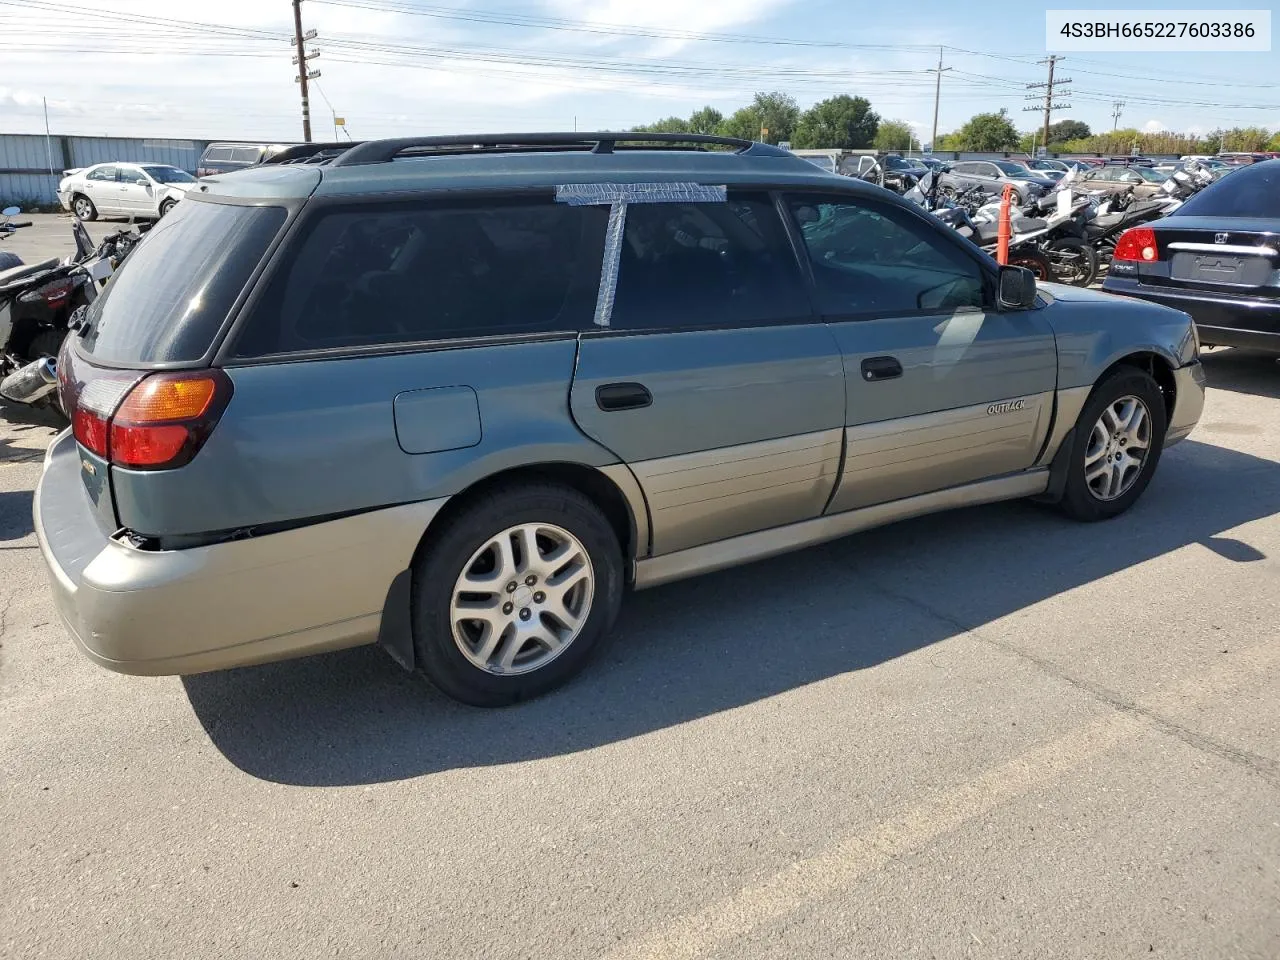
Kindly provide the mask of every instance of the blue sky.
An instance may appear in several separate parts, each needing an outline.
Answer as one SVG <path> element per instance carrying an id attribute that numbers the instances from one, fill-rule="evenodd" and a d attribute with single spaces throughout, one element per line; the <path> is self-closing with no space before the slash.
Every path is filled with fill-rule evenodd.
<path id="1" fill-rule="evenodd" d="M 1022 130 L 1039 125 L 1039 114 L 1026 113 L 1023 84 L 1044 79 L 1045 10 L 1068 4 L 1023 2 L 989 6 L 936 0 L 896 4 L 843 0 L 349 0 L 304 0 L 304 25 L 317 29 L 321 78 L 311 97 L 316 136 L 332 135 L 330 103 L 355 138 L 394 134 L 625 127 L 711 104 L 728 114 L 758 90 L 785 90 L 805 106 L 838 92 L 865 95 L 882 117 L 910 121 L 927 141 L 933 113 L 933 76 L 939 45 L 945 45 L 939 132 L 953 130 L 975 112 L 1007 107 Z M 288 40 L 292 27 L 289 0 L 120 0 L 108 5 L 71 4 L 68 0 L 0 0 L 0 36 L 4 36 L 6 68 L 0 76 L 0 132 L 43 132 L 41 98 L 47 98 L 54 133 L 296 139 L 301 129 Z M 1193 132 L 1251 123 L 1280 129 L 1280 54 L 1069 54 L 1058 75 L 1071 77 L 1070 109 L 1053 117 L 1081 119 L 1097 130 L 1111 128 L 1111 101 L 1125 100 L 1120 125 Z M 1159 2 L 1164 9 L 1212 6 Z"/>

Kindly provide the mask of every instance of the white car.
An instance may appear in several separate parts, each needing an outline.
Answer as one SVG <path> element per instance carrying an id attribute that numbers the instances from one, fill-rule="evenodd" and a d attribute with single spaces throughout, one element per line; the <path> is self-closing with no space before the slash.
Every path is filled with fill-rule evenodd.
<path id="1" fill-rule="evenodd" d="M 58 186 L 58 195 L 63 208 L 72 212 L 81 220 L 94 220 L 100 217 L 128 217 L 140 219 L 159 219 L 184 197 L 187 190 L 197 185 L 197 178 L 180 169 L 169 165 L 149 163 L 103 163 L 81 169 L 64 177 Z"/>

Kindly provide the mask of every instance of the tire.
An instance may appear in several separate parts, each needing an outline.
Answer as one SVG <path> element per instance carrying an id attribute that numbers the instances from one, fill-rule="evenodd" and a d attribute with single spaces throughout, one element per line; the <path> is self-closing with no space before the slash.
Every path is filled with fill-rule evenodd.
<path id="1" fill-rule="evenodd" d="M 451 698 L 479 707 L 504 706 L 539 696 L 564 683 L 583 669 L 612 629 L 620 606 L 624 583 L 624 565 L 618 539 L 605 516 L 591 500 L 572 488 L 544 482 L 504 485 L 486 493 L 429 534 L 429 547 L 414 565 L 411 610 L 417 667 L 427 680 Z M 540 554 L 564 548 L 572 559 L 558 569 L 529 561 L 522 548 L 527 532 L 536 528 L 536 548 Z M 566 574 L 576 570 L 580 575 L 561 599 L 538 587 L 564 584 Z M 487 614 L 485 618 L 454 617 L 455 602 L 464 613 L 467 606 Z M 505 538 L 508 573 L 500 573 L 499 549 Z M 476 591 L 462 590 L 464 575 L 469 575 Z M 577 630 L 568 624 L 577 614 Z"/>
<path id="2" fill-rule="evenodd" d="M 177 201 L 171 200 L 166 200 L 159 208 L 158 212 L 159 218 L 162 218 L 168 214 L 176 205 Z"/>
<path id="3" fill-rule="evenodd" d="M 1048 244 L 1047 249 L 1050 253 L 1061 253 L 1070 255 L 1074 264 L 1064 264 L 1050 255 L 1052 274 L 1056 280 L 1080 287 L 1088 287 L 1096 278 L 1099 267 L 1097 252 L 1082 238 L 1068 236 L 1055 239 Z"/>
<path id="4" fill-rule="evenodd" d="M 1167 424 L 1163 393 L 1151 375 L 1138 368 L 1122 366 L 1098 383 L 1083 408 L 1075 426 L 1065 468 L 1067 472 L 1060 507 L 1069 517 L 1087 522 L 1109 519 L 1129 509 L 1145 490 L 1158 464 L 1163 447 Z M 1137 401 L 1146 415 L 1145 437 L 1141 423 L 1131 421 L 1127 430 L 1115 428 L 1116 413 L 1122 413 L 1130 401 Z M 1120 460 L 1121 469 L 1102 467 L 1114 456 L 1133 458 L 1131 453 L 1135 448 L 1144 450 L 1135 472 L 1124 459 Z M 1146 448 L 1137 448 L 1135 439 L 1146 443 Z M 1100 468 L 1109 470 L 1105 475 L 1097 473 Z M 1109 479 L 1118 475 L 1119 481 Z"/>
<path id="5" fill-rule="evenodd" d="M 1008 264 L 1012 266 L 1021 266 L 1031 270 L 1036 277 L 1037 281 L 1049 281 L 1053 280 L 1052 264 L 1046 255 L 1037 248 L 1030 247 L 1009 254 Z"/>
<path id="6" fill-rule="evenodd" d="M 79 219 L 83 221 L 95 221 L 98 217 L 98 213 L 94 204 L 88 197 L 81 194 L 76 194 L 72 200 L 72 212 Z"/>

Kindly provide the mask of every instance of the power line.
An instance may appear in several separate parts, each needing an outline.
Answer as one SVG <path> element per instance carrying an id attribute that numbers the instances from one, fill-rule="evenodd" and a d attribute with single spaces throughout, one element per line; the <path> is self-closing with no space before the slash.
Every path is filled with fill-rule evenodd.
<path id="1" fill-rule="evenodd" d="M 1026 84 L 1027 89 L 1044 88 L 1043 103 L 1042 108 L 1037 106 L 1025 106 L 1023 111 L 1035 111 L 1043 109 L 1043 143 L 1047 146 L 1049 139 L 1049 132 L 1051 115 L 1054 110 L 1061 110 L 1069 108 L 1071 104 L 1061 103 L 1054 100 L 1055 86 L 1061 86 L 1071 83 L 1070 78 L 1060 78 L 1055 80 L 1055 64 L 1063 58 L 1055 55 L 1037 62 L 1048 65 L 1048 82 L 1042 83 Z M 1041 99 L 1038 94 L 1030 94 L 1025 99 L 1032 100 Z"/>

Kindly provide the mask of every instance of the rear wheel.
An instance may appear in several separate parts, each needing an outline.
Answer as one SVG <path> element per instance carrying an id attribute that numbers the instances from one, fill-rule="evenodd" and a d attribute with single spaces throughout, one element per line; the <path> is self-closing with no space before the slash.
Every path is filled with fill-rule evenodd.
<path id="1" fill-rule="evenodd" d="M 1047 256 L 1039 248 L 1030 247 L 1014 252 L 1010 252 L 1007 263 L 1012 266 L 1020 266 L 1031 270 L 1036 277 L 1037 281 L 1052 281 L 1052 266 Z"/>
<path id="2" fill-rule="evenodd" d="M 1077 420 L 1067 466 L 1067 475 L 1060 507 L 1070 516 L 1083 522 L 1107 519 L 1125 511 L 1141 496 L 1152 476 L 1160 458 L 1167 426 L 1164 398 L 1156 381 L 1146 371 L 1129 367 L 1121 367 L 1098 384 Z"/>
<path id="3" fill-rule="evenodd" d="M 603 513 L 586 497 L 572 488 L 540 483 L 503 486 L 483 496 L 430 534 L 432 544 L 415 568 L 413 586 L 414 640 L 420 671 L 448 696 L 478 706 L 502 706 L 535 697 L 560 685 L 582 669 L 610 631 L 617 616 L 623 589 L 623 562 L 617 538 Z"/>
<path id="4" fill-rule="evenodd" d="M 1047 251 L 1051 264 L 1053 278 L 1058 281 L 1081 287 L 1086 287 L 1096 279 L 1098 268 L 1098 257 L 1092 246 L 1079 237 L 1059 237 L 1048 244 Z"/>
<path id="5" fill-rule="evenodd" d="M 83 221 L 93 221 L 97 219 L 98 213 L 94 204 L 89 198 L 83 195 L 76 195 L 72 202 L 72 211 L 77 218 Z"/>

